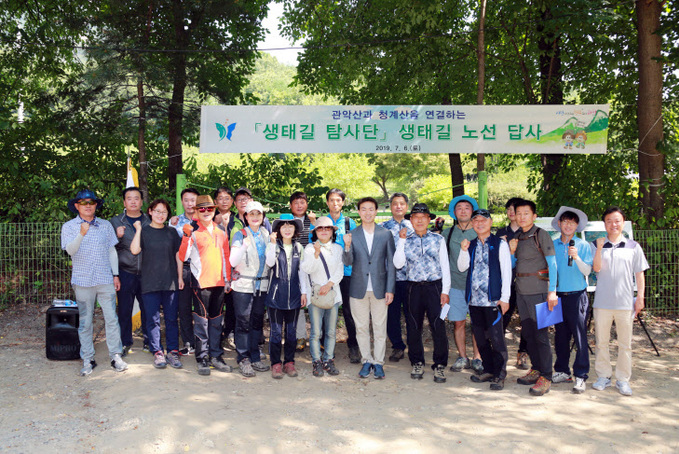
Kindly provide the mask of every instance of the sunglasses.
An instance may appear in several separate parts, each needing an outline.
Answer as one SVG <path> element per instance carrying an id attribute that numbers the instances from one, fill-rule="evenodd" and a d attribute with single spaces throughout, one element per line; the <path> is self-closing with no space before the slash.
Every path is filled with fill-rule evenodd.
<path id="1" fill-rule="evenodd" d="M 199 210 L 198 211 L 202 213 L 207 211 L 208 212 L 213 212 L 215 208 L 213 207 L 201 207 L 197 209 Z"/>
<path id="2" fill-rule="evenodd" d="M 90 200 L 81 200 L 77 202 L 78 205 L 85 206 L 96 205 L 97 203 L 96 201 Z"/>
<path id="3" fill-rule="evenodd" d="M 334 228 L 333 227 L 325 226 L 319 226 L 321 227 L 316 227 L 316 230 L 321 231 L 330 230 L 334 230 Z"/>

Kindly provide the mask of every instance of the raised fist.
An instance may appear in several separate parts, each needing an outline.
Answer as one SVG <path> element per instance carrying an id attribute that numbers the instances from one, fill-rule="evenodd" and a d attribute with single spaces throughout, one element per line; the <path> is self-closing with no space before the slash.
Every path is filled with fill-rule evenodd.
<path id="1" fill-rule="evenodd" d="M 124 235 L 124 234 L 126 227 L 124 226 L 120 226 L 116 228 L 116 234 L 118 238 L 122 238 Z"/>
<path id="2" fill-rule="evenodd" d="M 311 224 L 314 225 L 316 221 L 317 218 L 314 212 L 312 211 L 308 211 L 307 215 L 309 219 Z"/>
<path id="3" fill-rule="evenodd" d="M 140 230 L 142 227 L 141 221 L 138 220 L 134 222 L 133 226 L 134 226 L 136 230 Z"/>
<path id="4" fill-rule="evenodd" d="M 86 222 L 82 222 L 80 225 L 80 234 L 84 237 L 87 233 L 90 227 L 90 224 Z"/>
<path id="5" fill-rule="evenodd" d="M 277 234 L 276 232 L 272 232 L 269 236 L 270 240 L 271 243 L 275 244 L 277 239 Z"/>
<path id="6" fill-rule="evenodd" d="M 598 239 L 597 237 L 596 244 L 597 248 L 599 249 L 603 248 L 604 242 L 605 244 L 606 238 L 604 237 L 599 237 Z"/>
<path id="7" fill-rule="evenodd" d="M 345 246 L 346 249 L 350 248 L 352 240 L 352 234 L 350 233 L 346 233 L 345 235 L 344 233 L 343 239 Z"/>
<path id="8" fill-rule="evenodd" d="M 402 228 L 399 232 L 399 238 L 406 239 L 407 237 L 407 228 Z"/>
<path id="9" fill-rule="evenodd" d="M 191 236 L 192 233 L 194 229 L 192 225 L 190 224 L 185 224 L 183 227 L 183 232 L 185 236 Z"/>
<path id="10" fill-rule="evenodd" d="M 467 251 L 470 245 L 470 241 L 466 239 L 463 239 L 460 245 L 462 251 Z"/>
<path id="11" fill-rule="evenodd" d="M 518 239 L 515 238 L 511 240 L 510 239 L 509 244 L 510 252 L 512 255 L 516 253 L 515 252 L 517 248 L 518 243 Z"/>

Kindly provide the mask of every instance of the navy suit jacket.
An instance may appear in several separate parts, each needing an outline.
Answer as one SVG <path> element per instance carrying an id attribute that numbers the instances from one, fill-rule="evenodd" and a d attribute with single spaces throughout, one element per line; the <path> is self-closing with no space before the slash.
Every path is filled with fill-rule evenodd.
<path id="1" fill-rule="evenodd" d="M 353 266 L 350 283 L 350 297 L 360 299 L 364 298 L 366 294 L 369 275 L 371 280 L 374 294 L 376 298 L 383 299 L 386 293 L 394 293 L 395 287 L 396 270 L 393 264 L 393 256 L 396 249 L 392 232 L 376 224 L 371 252 L 369 253 L 364 231 L 362 225 L 351 231 L 352 239 L 350 250 L 344 252 L 344 265 Z"/>

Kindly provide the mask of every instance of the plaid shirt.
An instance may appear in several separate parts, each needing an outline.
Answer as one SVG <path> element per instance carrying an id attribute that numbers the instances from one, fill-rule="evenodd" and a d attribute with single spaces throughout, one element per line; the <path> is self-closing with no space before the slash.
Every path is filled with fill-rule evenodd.
<path id="1" fill-rule="evenodd" d="M 414 231 L 411 223 L 409 220 L 403 219 L 400 223 L 392 218 L 380 224 L 382 226 L 390 231 L 393 235 L 395 244 L 398 242 L 400 230 L 403 228 L 407 229 L 407 236 L 414 234 Z M 407 264 L 403 267 L 401 269 L 397 269 L 396 277 L 396 281 L 408 281 Z"/>
<path id="2" fill-rule="evenodd" d="M 113 276 L 109 259 L 109 249 L 118 243 L 115 232 L 109 221 L 95 217 L 82 241 L 78 250 L 72 257 L 72 273 L 71 284 L 84 287 L 91 287 L 106 284 L 113 284 Z M 61 247 L 65 250 L 67 245 L 75 239 L 80 232 L 80 227 L 84 220 L 79 216 L 63 224 L 61 234 Z"/>

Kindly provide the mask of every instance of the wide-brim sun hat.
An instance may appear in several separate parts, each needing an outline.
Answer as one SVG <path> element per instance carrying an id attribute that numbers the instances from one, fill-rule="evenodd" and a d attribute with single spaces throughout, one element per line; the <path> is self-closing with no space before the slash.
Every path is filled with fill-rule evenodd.
<path id="1" fill-rule="evenodd" d="M 245 212 L 246 214 L 251 212 L 252 211 L 258 211 L 262 213 L 263 214 L 265 213 L 264 209 L 261 203 L 256 201 L 251 201 L 246 205 Z"/>
<path id="2" fill-rule="evenodd" d="M 405 219 L 410 220 L 412 215 L 420 213 L 429 215 L 430 219 L 431 220 L 435 219 L 436 215 L 430 212 L 428 206 L 424 203 L 417 203 L 412 207 L 411 212 L 405 215 Z"/>
<path id="3" fill-rule="evenodd" d="M 272 226 L 272 231 L 276 231 L 279 225 L 287 223 L 295 224 L 297 228 L 297 232 L 301 232 L 303 229 L 303 222 L 299 219 L 295 219 L 292 214 L 284 213 L 286 214 L 281 214 L 279 219 L 274 220 Z"/>
<path id="4" fill-rule="evenodd" d="M 456 220 L 456 217 L 454 213 L 455 207 L 459 202 L 466 202 L 470 203 L 472 207 L 472 211 L 478 210 L 479 208 L 477 201 L 471 197 L 467 195 L 462 195 L 456 197 L 452 199 L 449 205 L 449 214 L 453 220 Z"/>
<path id="5" fill-rule="evenodd" d="M 199 195 L 196 199 L 196 203 L 195 207 L 198 208 L 210 207 L 214 207 L 216 206 L 211 196 L 209 195 Z"/>
<path id="6" fill-rule="evenodd" d="M 85 199 L 92 199 L 97 203 L 95 211 L 99 209 L 104 203 L 103 199 L 99 199 L 93 191 L 89 189 L 85 189 L 80 191 L 76 194 L 75 198 L 69 200 L 67 204 L 69 210 L 74 213 L 78 214 L 75 204 L 79 201 Z"/>
<path id="7" fill-rule="evenodd" d="M 331 219 L 327 216 L 323 216 L 323 217 L 318 218 L 315 223 L 314 228 L 325 227 L 332 227 L 336 232 L 338 229 L 338 227 L 334 225 Z"/>
<path id="8" fill-rule="evenodd" d="M 578 209 L 566 206 L 561 206 L 559 210 L 552 220 L 551 225 L 556 231 L 561 232 L 561 230 L 559 227 L 559 221 L 561 217 L 564 213 L 569 211 L 574 213 L 578 216 L 579 220 L 578 226 L 576 229 L 577 232 L 582 232 L 586 227 L 588 223 L 588 218 L 586 214 L 582 211 Z"/>

